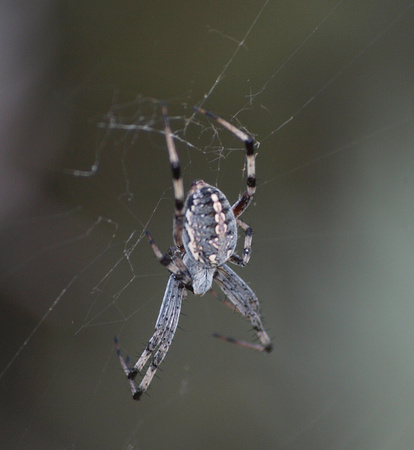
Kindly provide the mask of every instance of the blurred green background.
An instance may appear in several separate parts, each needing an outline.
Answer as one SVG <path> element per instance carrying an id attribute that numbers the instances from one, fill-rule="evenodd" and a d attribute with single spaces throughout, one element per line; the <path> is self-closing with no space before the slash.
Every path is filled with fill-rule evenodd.
<path id="1" fill-rule="evenodd" d="M 134 448 L 405 449 L 414 447 L 414 356 L 413 206 L 414 176 L 412 1 L 324 1 L 118 2 L 103 0 L 78 2 L 5 2 L 1 7 L 0 88 L 2 92 L 0 276 L 1 311 L 0 428 L 4 449 Z M 113 336 L 118 335 L 124 353 L 136 359 L 151 335 L 168 278 L 141 233 L 148 226 L 162 250 L 172 245 L 173 196 L 158 99 L 167 99 L 187 188 L 195 177 L 217 185 L 234 202 L 245 186 L 243 146 L 225 131 L 192 114 L 192 106 L 198 103 L 251 132 L 259 143 L 257 161 L 258 192 L 254 202 L 242 218 L 254 228 L 253 254 L 249 266 L 238 271 L 260 298 L 266 325 L 276 348 L 267 356 L 212 339 L 213 331 L 245 339 L 255 339 L 248 323 L 225 308 L 212 296 L 186 298 L 176 338 L 149 391 L 140 403 L 133 402 L 113 347 Z M 78 176 L 71 170 L 88 171 L 97 163 L 94 176 Z"/>

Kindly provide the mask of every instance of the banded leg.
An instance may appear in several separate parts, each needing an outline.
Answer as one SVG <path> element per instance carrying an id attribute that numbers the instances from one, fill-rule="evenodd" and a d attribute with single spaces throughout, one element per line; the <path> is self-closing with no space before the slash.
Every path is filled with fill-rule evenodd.
<path id="1" fill-rule="evenodd" d="M 159 366 L 165 357 L 171 344 L 178 325 L 182 300 L 185 290 L 182 282 L 176 279 L 175 275 L 171 275 L 168 282 L 159 314 L 156 323 L 154 332 L 141 356 L 133 367 L 129 368 L 122 356 L 119 347 L 118 341 L 115 340 L 116 350 L 122 366 L 130 384 L 133 400 L 139 400 L 143 394 L 148 388 Z M 142 371 L 151 356 L 156 350 L 156 352 L 140 384 L 137 388 L 133 380 Z"/>
<path id="2" fill-rule="evenodd" d="M 152 237 L 150 233 L 146 230 L 145 232 L 155 255 L 161 264 L 167 268 L 170 272 L 176 275 L 177 279 L 181 280 L 186 285 L 190 286 L 192 282 L 190 275 L 185 265 L 180 257 L 174 257 L 171 251 L 170 251 L 165 254 L 162 253 L 156 244 Z"/>
<path id="3" fill-rule="evenodd" d="M 181 177 L 181 170 L 180 163 L 174 141 L 172 132 L 169 123 L 167 106 L 164 102 L 162 105 L 162 111 L 164 122 L 165 134 L 172 174 L 175 203 L 175 209 L 173 225 L 173 237 L 176 245 L 182 252 L 184 249 L 182 240 L 183 222 L 184 198 L 184 188 L 183 181 Z"/>
<path id="4" fill-rule="evenodd" d="M 236 203 L 232 207 L 235 217 L 238 218 L 247 208 L 255 194 L 256 188 L 255 163 L 254 146 L 254 140 L 245 133 L 233 125 L 212 113 L 201 108 L 194 107 L 195 110 L 211 118 L 234 134 L 237 137 L 244 142 L 246 147 L 247 167 L 247 189 Z"/>
<path id="5" fill-rule="evenodd" d="M 251 254 L 252 239 L 253 235 L 253 231 L 251 227 L 239 219 L 237 219 L 237 223 L 245 232 L 245 236 L 243 254 L 243 258 L 236 254 L 234 254 L 230 257 L 230 261 L 235 264 L 241 266 L 245 266 L 249 262 Z"/>
<path id="6" fill-rule="evenodd" d="M 257 297 L 247 284 L 232 270 L 226 264 L 217 268 L 215 276 L 215 281 L 226 296 L 240 313 L 250 321 L 261 343 L 259 345 L 237 340 L 219 335 L 215 335 L 220 339 L 263 352 L 271 352 L 273 347 L 269 337 L 264 328 L 261 319 L 259 302 Z"/>

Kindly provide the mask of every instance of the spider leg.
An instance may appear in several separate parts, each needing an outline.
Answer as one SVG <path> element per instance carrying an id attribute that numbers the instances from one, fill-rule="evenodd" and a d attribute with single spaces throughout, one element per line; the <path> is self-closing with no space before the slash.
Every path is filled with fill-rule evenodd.
<path id="1" fill-rule="evenodd" d="M 173 258 L 174 256 L 170 249 L 167 253 L 163 254 L 158 247 L 152 237 L 150 233 L 146 230 L 145 232 L 155 255 L 162 265 L 166 267 L 169 271 L 176 275 L 177 279 L 183 280 L 183 283 L 190 287 L 192 282 L 190 275 L 185 265 L 180 257 Z"/>
<path id="2" fill-rule="evenodd" d="M 159 314 L 156 323 L 154 333 L 148 342 L 145 349 L 140 357 L 133 367 L 129 368 L 123 358 L 117 340 L 115 340 L 115 347 L 122 366 L 131 386 L 132 398 L 138 401 L 148 388 L 159 366 L 165 357 L 171 344 L 178 325 L 181 308 L 182 299 L 185 294 L 185 288 L 181 281 L 176 278 L 174 274 L 169 278 Z M 142 371 L 151 356 L 156 351 L 140 384 L 137 388 L 133 380 Z"/>
<path id="3" fill-rule="evenodd" d="M 272 349 L 272 347 L 268 348 L 269 347 L 263 347 L 263 345 L 259 344 L 255 344 L 230 337 L 218 334 L 219 333 L 213 333 L 213 337 L 215 337 L 226 342 L 232 343 L 245 348 L 249 348 L 260 352 L 270 352 Z"/>
<path id="4" fill-rule="evenodd" d="M 129 359 L 128 357 L 126 362 L 122 355 L 118 339 L 117 337 L 114 337 L 114 343 L 116 352 L 122 367 L 128 379 L 131 389 L 133 393 L 137 390 L 133 381 L 130 377 L 131 370 L 129 366 Z"/>
<path id="5" fill-rule="evenodd" d="M 173 237 L 176 245 L 182 252 L 184 249 L 182 240 L 183 224 L 184 198 L 184 185 L 181 176 L 181 169 L 177 151 L 174 142 L 173 135 L 169 123 L 167 106 L 164 102 L 162 105 L 162 111 L 164 122 L 166 142 L 167 145 L 173 180 L 173 184 L 175 200 L 175 211 L 173 225 Z"/>
<path id="6" fill-rule="evenodd" d="M 212 113 L 201 108 L 194 107 L 195 110 L 211 118 L 227 129 L 244 142 L 246 147 L 247 167 L 247 189 L 239 199 L 232 207 L 235 217 L 238 218 L 247 208 L 255 194 L 256 188 L 255 163 L 254 146 L 254 140 L 245 133 L 233 125 Z"/>
<path id="7" fill-rule="evenodd" d="M 243 253 L 243 257 L 238 256 L 240 255 L 234 254 L 228 259 L 233 263 L 240 266 L 244 266 L 250 261 L 252 243 L 253 231 L 251 227 L 239 219 L 236 219 L 238 224 L 245 232 L 244 246 Z"/>
<path id="8" fill-rule="evenodd" d="M 243 341 L 239 341 L 232 338 L 227 338 L 220 335 L 215 336 L 224 340 L 237 343 L 243 346 L 266 352 L 270 352 L 273 348 L 270 339 L 265 330 L 262 323 L 260 313 L 260 305 L 257 297 L 247 284 L 232 270 L 226 265 L 218 266 L 215 276 L 215 281 L 226 296 L 238 311 L 245 317 L 249 319 L 262 345 L 251 344 Z"/>
<path id="9" fill-rule="evenodd" d="M 209 293 L 215 297 L 222 303 L 227 307 L 237 314 L 241 315 L 240 311 L 230 302 L 226 296 L 224 296 L 224 297 L 214 290 L 212 289 L 210 289 Z M 215 333 L 214 336 L 216 337 L 220 336 L 219 335 Z"/>

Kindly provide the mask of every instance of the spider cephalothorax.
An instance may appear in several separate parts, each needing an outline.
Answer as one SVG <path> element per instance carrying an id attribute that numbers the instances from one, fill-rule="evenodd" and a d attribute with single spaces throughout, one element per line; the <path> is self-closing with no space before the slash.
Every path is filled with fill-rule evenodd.
<path id="1" fill-rule="evenodd" d="M 188 289 L 197 295 L 202 295 L 211 290 L 214 280 L 227 297 L 226 303 L 230 303 L 232 307 L 245 317 L 249 319 L 261 343 L 252 344 L 218 336 L 222 339 L 261 351 L 271 352 L 272 344 L 262 324 L 258 299 L 248 285 L 225 263 L 229 261 L 240 266 L 246 265 L 250 258 L 252 235 L 252 229 L 239 219 L 253 198 L 256 188 L 254 142 L 248 135 L 224 120 L 202 109 L 194 108 L 199 112 L 210 117 L 233 133 L 245 143 L 247 154 L 247 190 L 232 207 L 225 195 L 218 189 L 200 180 L 194 181 L 184 203 L 184 189 L 180 171 L 180 165 L 168 119 L 167 107 L 163 104 L 163 113 L 167 146 L 172 170 L 175 201 L 174 230 L 173 235 L 175 245 L 164 256 L 147 231 L 147 235 L 155 254 L 162 264 L 168 268 L 171 273 L 157 320 L 154 333 L 136 364 L 130 369 L 122 356 L 117 339 L 115 343 L 120 361 L 130 383 L 133 399 L 138 400 L 147 389 L 156 371 L 169 349 L 178 324 L 182 299 Z M 237 225 L 245 231 L 243 257 L 235 253 L 237 241 Z M 139 386 L 135 386 L 134 379 L 141 371 L 155 351 L 156 352 Z"/>

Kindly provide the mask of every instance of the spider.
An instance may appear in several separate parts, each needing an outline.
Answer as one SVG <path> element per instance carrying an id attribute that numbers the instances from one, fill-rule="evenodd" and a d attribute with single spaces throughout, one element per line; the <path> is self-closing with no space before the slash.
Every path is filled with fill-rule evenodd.
<path id="1" fill-rule="evenodd" d="M 256 190 L 254 140 L 245 133 L 221 118 L 203 109 L 195 107 L 196 112 L 203 114 L 214 120 L 244 142 L 247 154 L 247 189 L 232 207 L 225 195 L 217 188 L 201 180 L 194 180 L 185 201 L 183 182 L 180 171 L 180 164 L 169 123 L 167 107 L 163 103 L 162 108 L 166 141 L 172 173 L 175 204 L 173 231 L 174 244 L 165 255 L 160 251 L 148 231 L 145 231 L 157 259 L 171 272 L 157 320 L 154 333 L 148 342 L 144 351 L 134 366 L 130 368 L 122 356 L 117 338 L 115 338 L 115 348 L 123 369 L 129 381 L 133 399 L 138 401 L 148 388 L 159 366 L 168 352 L 177 328 L 182 302 L 188 291 L 201 296 L 212 289 L 212 284 L 214 280 L 228 299 L 223 301 L 249 320 L 259 339 L 261 344 L 252 344 L 219 335 L 214 335 L 223 340 L 264 352 L 270 352 L 272 348 L 271 341 L 262 324 L 258 299 L 250 288 L 226 263 L 230 262 L 244 267 L 250 259 L 252 239 L 252 228 L 239 219 L 253 199 Z M 243 257 L 235 253 L 237 239 L 237 225 L 245 231 Z M 144 368 L 155 351 L 155 353 L 138 387 L 133 380 Z"/>

